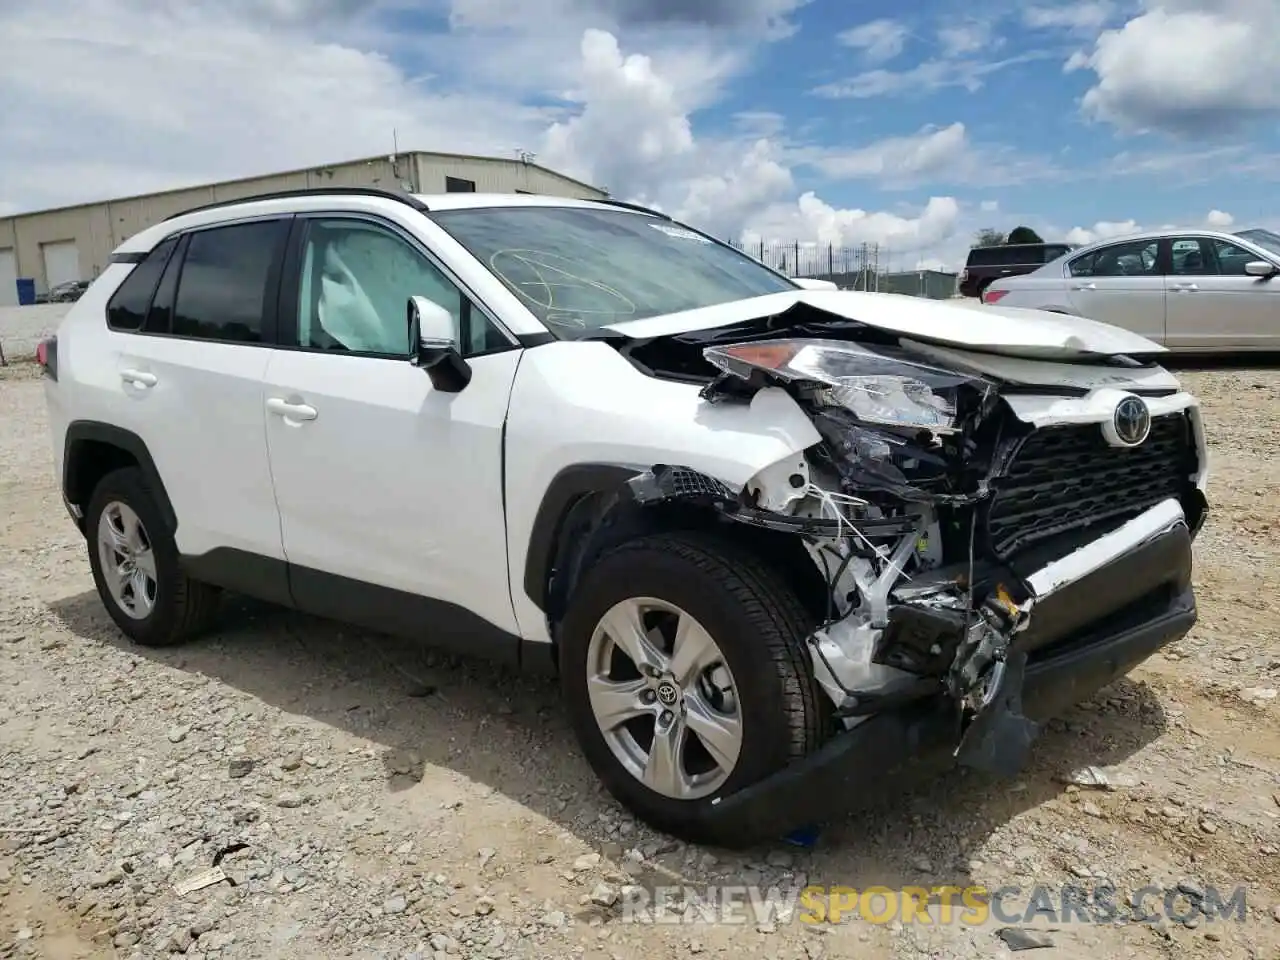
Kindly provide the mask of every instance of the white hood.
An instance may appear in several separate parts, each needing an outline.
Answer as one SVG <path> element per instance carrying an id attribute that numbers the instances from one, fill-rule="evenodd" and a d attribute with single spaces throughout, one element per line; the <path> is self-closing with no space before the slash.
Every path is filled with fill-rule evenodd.
<path id="1" fill-rule="evenodd" d="M 822 311 L 919 340 L 965 347 L 982 352 L 1047 359 L 1102 355 L 1163 353 L 1166 348 L 1140 335 L 1112 325 L 1045 311 L 984 305 L 961 300 L 934 300 L 898 294 L 849 291 L 797 291 L 746 299 L 677 313 L 611 325 L 603 328 L 631 338 L 643 339 L 715 328 L 778 314 L 800 303 Z"/>

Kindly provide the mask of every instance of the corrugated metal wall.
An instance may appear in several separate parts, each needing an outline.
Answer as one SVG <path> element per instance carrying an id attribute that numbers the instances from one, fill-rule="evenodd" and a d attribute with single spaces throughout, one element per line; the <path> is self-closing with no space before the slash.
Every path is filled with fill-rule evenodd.
<path id="1" fill-rule="evenodd" d="M 526 192 L 591 199 L 605 197 L 602 192 L 532 165 L 510 160 L 405 153 L 394 164 L 385 156 L 304 170 L 11 217 L 0 219 L 0 249 L 14 248 L 18 277 L 34 277 L 39 292 L 49 289 L 40 251 L 45 244 L 73 241 L 77 246 L 83 279 L 92 279 L 104 268 L 111 251 L 130 236 L 170 216 L 199 205 L 280 190 L 334 186 L 370 186 L 385 189 L 412 189 L 424 193 L 445 192 L 447 176 L 475 182 L 477 192 Z"/>

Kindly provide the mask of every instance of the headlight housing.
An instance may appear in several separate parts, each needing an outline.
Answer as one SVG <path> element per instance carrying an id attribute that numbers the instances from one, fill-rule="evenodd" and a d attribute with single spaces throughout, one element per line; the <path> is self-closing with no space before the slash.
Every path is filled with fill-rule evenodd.
<path id="1" fill-rule="evenodd" d="M 808 396 L 817 406 L 843 408 L 865 424 L 945 434 L 958 431 L 958 391 L 965 386 L 988 386 L 979 378 L 887 354 L 862 344 L 844 341 L 781 338 L 706 348 L 704 357 L 723 372 L 750 380 L 753 371 L 762 371 L 782 380 L 809 387 Z"/>
<path id="2" fill-rule="evenodd" d="M 835 468 L 849 489 L 862 492 L 881 491 L 902 499 L 920 501 L 968 500 L 977 485 L 966 475 L 967 451 L 962 429 L 966 421 L 994 395 L 994 384 L 981 378 L 909 359 L 887 349 L 847 341 L 781 338 L 705 348 L 704 357 L 724 373 L 754 384 L 769 379 L 784 381 L 813 408 L 814 423 L 826 442 Z"/>

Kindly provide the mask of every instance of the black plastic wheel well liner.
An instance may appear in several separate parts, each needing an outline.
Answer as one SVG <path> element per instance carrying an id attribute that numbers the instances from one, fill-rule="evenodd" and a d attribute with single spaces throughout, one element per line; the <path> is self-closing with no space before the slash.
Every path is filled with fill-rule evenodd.
<path id="1" fill-rule="evenodd" d="M 625 482 L 645 469 L 627 465 L 604 463 L 586 463 L 565 467 L 554 476 L 544 494 L 533 524 L 527 549 L 524 573 L 524 589 L 527 596 L 543 611 L 547 610 L 551 574 L 561 547 L 561 534 L 571 511 L 579 501 L 596 494 L 606 494 L 625 488 Z"/>
<path id="2" fill-rule="evenodd" d="M 107 473 L 123 467 L 136 466 L 144 473 L 155 496 L 162 519 L 171 535 L 177 528 L 177 518 L 158 471 L 145 443 L 137 434 L 116 426 L 95 421 L 77 420 L 69 424 L 65 435 L 62 486 L 67 501 L 83 510 L 98 483 Z"/>
<path id="3" fill-rule="evenodd" d="M 599 463 L 569 466 L 557 474 L 546 491 L 531 533 L 524 578 L 526 595 L 554 622 L 563 617 L 563 606 L 579 573 L 595 554 L 633 538 L 666 530 L 709 530 L 766 558 L 796 591 L 805 607 L 820 617 L 825 609 L 828 587 L 799 536 L 731 522 L 712 509 L 679 502 L 647 504 L 636 503 L 626 482 L 649 468 Z M 584 536 L 565 535 L 581 524 Z"/>

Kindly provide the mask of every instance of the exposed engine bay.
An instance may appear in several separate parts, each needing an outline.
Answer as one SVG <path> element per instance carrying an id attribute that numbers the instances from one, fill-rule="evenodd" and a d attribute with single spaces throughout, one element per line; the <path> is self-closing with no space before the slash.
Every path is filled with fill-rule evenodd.
<path id="1" fill-rule="evenodd" d="M 1078 556 L 1136 517 L 1153 523 L 1198 522 L 1204 502 L 1195 485 L 1196 448 L 1188 412 L 1174 408 L 1155 417 L 1137 390 L 1114 390 L 1114 418 L 1039 426 L 1018 416 L 1015 404 L 1020 387 L 996 377 L 935 364 L 927 351 L 873 330 L 846 340 L 848 330 L 792 329 L 744 338 L 741 331 L 716 331 L 661 345 L 666 376 L 702 380 L 701 398 L 717 404 L 748 402 L 761 391 L 783 390 L 808 413 L 824 442 L 761 472 L 740 490 L 681 465 L 658 465 L 630 481 L 638 504 L 693 500 L 718 512 L 727 521 L 793 534 L 801 539 L 827 586 L 826 614 L 808 640 L 814 673 L 847 729 L 885 709 L 940 694 L 952 700 L 963 735 L 955 755 L 964 763 L 998 772 L 1016 770 L 1038 729 L 1021 712 L 1022 678 L 1039 639 L 1020 640 L 1037 618 L 1037 604 L 1049 591 L 1032 574 L 1067 557 Z M 1142 366 L 1128 357 L 1092 357 L 1091 364 L 1122 370 Z M 657 351 L 636 348 L 635 361 L 653 364 Z M 1031 393 L 1087 393 L 1047 387 Z"/>

